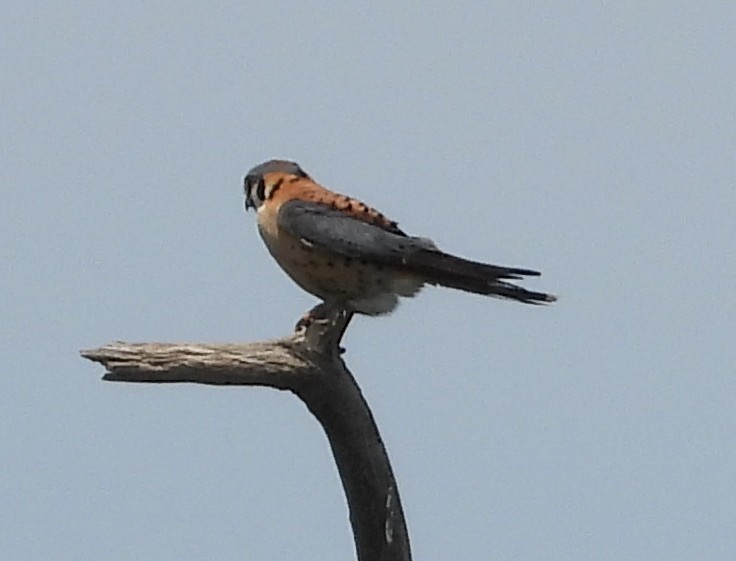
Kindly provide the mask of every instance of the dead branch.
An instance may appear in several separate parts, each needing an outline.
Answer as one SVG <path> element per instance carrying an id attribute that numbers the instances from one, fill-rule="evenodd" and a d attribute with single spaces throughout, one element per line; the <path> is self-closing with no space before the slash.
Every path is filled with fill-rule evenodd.
<path id="1" fill-rule="evenodd" d="M 396 484 L 386 451 L 371 412 L 354 378 L 340 357 L 339 343 L 352 316 L 336 310 L 324 320 L 314 321 L 305 329 L 289 337 L 267 342 L 244 344 L 177 344 L 116 342 L 96 349 L 82 351 L 82 356 L 103 365 L 107 370 L 103 380 L 126 382 L 171 383 L 183 382 L 222 385 L 257 385 L 291 391 L 301 399 L 323 427 L 331 446 L 348 502 L 358 561 L 411 561 L 407 529 Z"/>

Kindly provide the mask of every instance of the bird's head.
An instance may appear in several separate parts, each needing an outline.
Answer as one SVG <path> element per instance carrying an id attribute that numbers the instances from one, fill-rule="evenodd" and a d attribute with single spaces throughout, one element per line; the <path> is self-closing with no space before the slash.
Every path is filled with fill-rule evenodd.
<path id="1" fill-rule="evenodd" d="M 286 175 L 302 178 L 310 178 L 297 163 L 285 160 L 270 160 L 252 168 L 246 175 L 244 179 L 244 189 L 246 198 L 245 203 L 246 212 L 249 208 L 259 209 L 263 202 L 269 199 L 273 193 L 280 185 Z"/>

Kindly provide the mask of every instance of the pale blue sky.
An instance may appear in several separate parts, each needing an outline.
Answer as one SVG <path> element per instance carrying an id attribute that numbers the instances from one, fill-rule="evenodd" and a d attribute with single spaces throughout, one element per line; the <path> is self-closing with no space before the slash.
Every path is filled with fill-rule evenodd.
<path id="1" fill-rule="evenodd" d="M 482 260 L 542 269 L 544 276 L 528 285 L 561 294 L 557 305 L 541 309 L 431 288 L 386 319 L 358 318 L 348 331 L 346 361 L 359 379 L 388 445 L 408 520 L 416 560 L 732 560 L 736 554 L 736 296 L 736 6 L 713 2 L 528 3 L 470 2 L 428 3 L 262 2 L 131 2 L 4 3 L 0 25 L 0 176 L 4 204 L 0 205 L 0 558 L 10 560 L 342 560 L 354 557 L 346 506 L 326 440 L 304 406 L 289 394 L 264 389 L 111 384 L 100 381 L 102 369 L 80 359 L 77 351 L 118 339 L 133 341 L 247 341 L 282 336 L 315 300 L 292 284 L 270 259 L 255 231 L 255 217 L 244 213 L 240 178 L 249 167 L 274 156 L 295 159 L 319 181 L 375 205 L 412 233 L 431 236 L 445 249 Z"/>

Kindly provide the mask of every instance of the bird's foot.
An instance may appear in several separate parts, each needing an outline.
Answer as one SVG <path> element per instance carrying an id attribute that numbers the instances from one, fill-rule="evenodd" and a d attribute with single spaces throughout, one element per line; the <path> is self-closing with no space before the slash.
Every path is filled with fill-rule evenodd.
<path id="1" fill-rule="evenodd" d="M 329 320 L 329 310 L 323 302 L 314 307 L 301 317 L 295 326 L 295 332 L 299 333 L 307 330 L 314 322 L 325 321 Z"/>
<path id="2" fill-rule="evenodd" d="M 340 323 L 339 332 L 336 333 L 335 342 L 338 343 L 337 348 L 339 354 L 345 353 L 345 348 L 339 346 L 339 342 L 353 314 L 342 308 L 337 308 L 321 302 L 299 319 L 295 326 L 295 333 L 307 334 L 311 327 L 318 327 L 318 323 L 322 325 L 321 331 L 326 332 L 325 330 L 334 330 Z"/>

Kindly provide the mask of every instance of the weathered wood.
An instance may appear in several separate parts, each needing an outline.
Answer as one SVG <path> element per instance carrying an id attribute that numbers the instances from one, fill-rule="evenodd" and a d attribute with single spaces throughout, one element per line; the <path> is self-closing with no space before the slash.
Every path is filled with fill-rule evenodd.
<path id="1" fill-rule="evenodd" d="M 335 311 L 290 337 L 266 342 L 243 344 L 195 344 L 131 343 L 117 342 L 95 349 L 82 351 L 82 356 L 103 365 L 107 370 L 103 380 L 126 382 L 167 383 L 183 382 L 222 385 L 257 385 L 291 391 L 301 399 L 323 427 L 333 452 L 348 503 L 358 561 L 411 561 L 407 528 L 389 459 L 371 412 L 354 378 L 340 357 L 340 340 L 351 319 L 351 314 Z"/>

